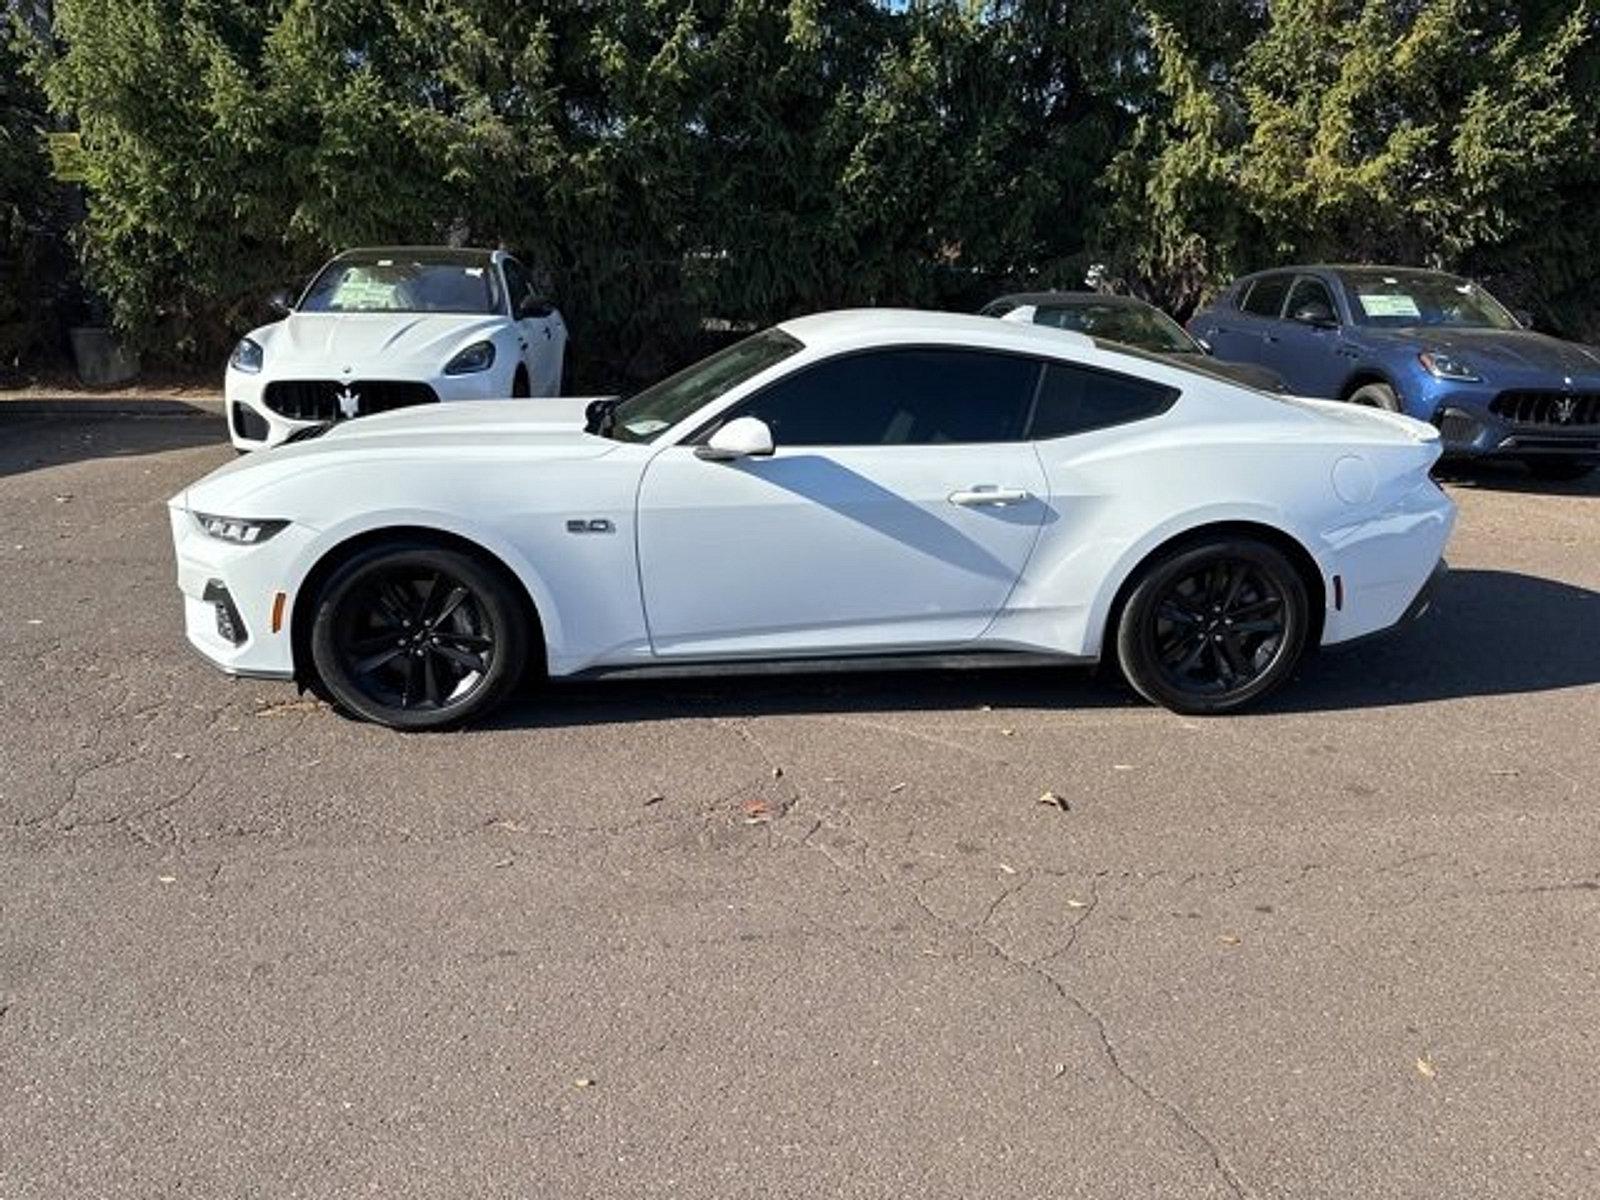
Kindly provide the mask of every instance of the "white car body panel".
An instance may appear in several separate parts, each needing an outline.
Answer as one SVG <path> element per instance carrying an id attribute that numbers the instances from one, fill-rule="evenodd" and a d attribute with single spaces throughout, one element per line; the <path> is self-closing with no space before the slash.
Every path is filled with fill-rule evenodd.
<path id="1" fill-rule="evenodd" d="M 222 668 L 239 673 L 289 678 L 297 669 L 289 628 L 310 600 L 303 586 L 316 565 L 355 537 L 391 529 L 435 530 L 483 547 L 522 580 L 539 614 L 551 675 L 690 662 L 936 651 L 1017 650 L 1086 661 L 1098 658 L 1117 592 L 1152 551 L 1189 529 L 1243 521 L 1293 540 L 1312 558 L 1323 581 L 1325 645 L 1392 626 L 1416 598 L 1438 563 L 1454 522 L 1454 507 L 1427 475 L 1439 452 L 1436 430 L 1402 416 L 1322 402 L 1272 397 L 1046 327 L 936 314 L 869 310 L 804 318 L 781 326 L 805 346 L 647 443 L 620 443 L 582 431 L 583 399 L 424 406 L 345 422 L 319 438 L 227 465 L 173 499 L 173 526 L 191 642 Z M 1163 416 L 1036 443 L 859 447 L 778 447 L 773 457 L 706 462 L 680 441 L 717 414 L 789 371 L 850 350 L 907 344 L 989 347 L 1171 383 L 1182 395 Z M 291 522 L 277 537 L 250 548 L 227 545 L 201 532 L 191 512 Z M 203 590 L 211 579 L 225 583 L 251 633 L 240 647 L 221 640 Z M 951 504 L 951 493 L 986 487 L 1013 489 L 1027 498 L 997 507 Z M 274 633 L 266 619 L 280 590 L 291 617 Z"/>
<path id="2" fill-rule="evenodd" d="M 501 311 L 495 314 L 395 312 L 294 312 L 245 335 L 262 347 L 262 370 L 245 372 L 229 362 L 224 378 L 224 403 L 230 438 L 237 450 L 253 450 L 279 445 L 295 431 L 320 423 L 284 415 L 269 407 L 267 391 L 271 384 L 294 381 L 337 381 L 358 398 L 366 381 L 422 383 L 432 387 L 441 402 L 510 398 L 519 365 L 526 370 L 532 397 L 551 397 L 559 395 L 568 333 L 560 313 L 552 308 L 541 316 L 514 317 L 501 282 Z M 465 348 L 486 340 L 495 346 L 494 363 L 484 371 L 446 375 L 443 367 Z M 247 437 L 241 407 L 266 424 L 265 437 Z M 498 273 L 507 256 L 497 250 L 484 259 Z"/>

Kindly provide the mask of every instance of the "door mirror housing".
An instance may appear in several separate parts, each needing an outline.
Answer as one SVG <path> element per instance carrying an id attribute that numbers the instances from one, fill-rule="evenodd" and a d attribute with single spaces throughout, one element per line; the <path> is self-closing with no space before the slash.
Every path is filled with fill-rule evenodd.
<path id="1" fill-rule="evenodd" d="M 294 311 L 293 299 L 289 291 L 285 289 L 279 289 L 271 294 L 267 301 L 268 307 L 273 311 L 284 316 L 288 315 Z"/>
<path id="2" fill-rule="evenodd" d="M 1318 302 L 1312 302 L 1299 307 L 1292 315 L 1293 321 L 1323 329 L 1336 328 L 1339 323 L 1328 305 Z"/>
<path id="3" fill-rule="evenodd" d="M 553 306 L 545 299 L 534 296 L 528 296 L 518 306 L 516 315 L 518 319 L 541 318 L 549 316 L 553 310 Z"/>
<path id="4" fill-rule="evenodd" d="M 770 428 L 764 421 L 754 417 L 740 417 L 728 422 L 713 433 L 706 443 L 695 448 L 695 456 L 704 460 L 724 462 L 750 457 L 767 457 L 774 453 L 774 442 Z"/>

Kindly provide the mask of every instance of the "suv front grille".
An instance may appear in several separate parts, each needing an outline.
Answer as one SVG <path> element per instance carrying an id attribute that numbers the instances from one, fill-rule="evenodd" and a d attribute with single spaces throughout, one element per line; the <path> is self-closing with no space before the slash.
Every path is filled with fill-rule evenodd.
<path id="1" fill-rule="evenodd" d="M 438 396 L 428 384 L 411 381 L 356 381 L 309 380 L 305 381 L 280 381 L 266 384 L 263 403 L 275 413 L 293 420 L 338 421 L 350 416 L 363 416 L 396 409 L 438 402 Z"/>
<path id="2" fill-rule="evenodd" d="M 1600 425 L 1600 392 L 1530 391 L 1501 391 L 1490 404 L 1491 412 L 1515 424 L 1561 428 Z"/>

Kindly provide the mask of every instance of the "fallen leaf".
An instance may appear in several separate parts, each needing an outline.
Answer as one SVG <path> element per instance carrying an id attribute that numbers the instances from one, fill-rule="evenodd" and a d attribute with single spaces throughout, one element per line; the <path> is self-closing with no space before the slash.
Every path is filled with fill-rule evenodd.
<path id="1" fill-rule="evenodd" d="M 578 1088 L 589 1088 L 594 1086 L 594 1080 L 587 1077 L 580 1077 L 574 1080 L 574 1086 Z"/>
<path id="2" fill-rule="evenodd" d="M 157 877 L 159 882 L 166 883 L 172 883 L 176 882 L 176 877 L 171 875 L 161 875 Z"/>
<path id="3" fill-rule="evenodd" d="M 26 623 L 31 626 L 40 626 L 44 623 L 42 619 L 28 619 Z"/>
<path id="4" fill-rule="evenodd" d="M 782 768 L 779 766 L 773 766 L 771 770 L 771 775 L 773 779 L 777 779 L 782 778 L 784 773 Z"/>
<path id="5" fill-rule="evenodd" d="M 1008 875 L 1014 875 L 1017 873 L 1016 869 L 1006 863 L 1002 862 L 999 865 L 1001 871 Z"/>
<path id="6" fill-rule="evenodd" d="M 770 810 L 764 801 L 758 800 L 751 800 L 743 803 L 741 807 L 747 824 L 763 823 L 770 820 Z"/>
<path id="7" fill-rule="evenodd" d="M 890 793 L 896 793 L 905 789 L 908 785 L 904 781 L 893 785 L 888 789 Z"/>
<path id="8" fill-rule="evenodd" d="M 1015 734 L 1015 730 L 1011 728 L 1004 728 L 1000 731 L 1003 737 L 1013 737 Z"/>
<path id="9" fill-rule="evenodd" d="M 1501 769 L 1492 769 L 1488 772 L 1491 776 L 1502 777 L 1516 777 L 1520 775 L 1520 770 L 1513 768 L 1503 768 Z"/>
<path id="10" fill-rule="evenodd" d="M 663 794 L 659 793 L 654 793 L 645 799 L 643 803 L 643 807 L 649 807 L 661 803 L 665 798 Z"/>
<path id="11" fill-rule="evenodd" d="M 63 504 L 71 501 L 73 498 L 73 494 L 59 494 L 54 496 L 54 501 L 59 504 Z"/>
<path id="12" fill-rule="evenodd" d="M 1223 944 L 1232 946 L 1241 944 L 1241 940 L 1238 936 L 1230 934 L 1218 935 L 1218 941 Z"/>
<path id="13" fill-rule="evenodd" d="M 186 760 L 191 756 L 187 752 L 175 751 L 172 755 L 173 759 L 181 761 Z"/>
<path id="14" fill-rule="evenodd" d="M 1134 766 L 1130 764 L 1119 764 L 1113 764 L 1112 769 L 1116 771 L 1130 771 L 1134 769 Z"/>
<path id="15" fill-rule="evenodd" d="M 1054 1068 L 1053 1077 L 1059 1079 L 1065 1074 L 1067 1068 L 1064 1063 L 1057 1063 Z"/>
<path id="16" fill-rule="evenodd" d="M 493 820 L 489 822 L 489 827 L 509 832 L 521 832 L 525 827 L 514 820 L 502 818 Z"/>
<path id="17" fill-rule="evenodd" d="M 492 864 L 494 869 L 501 869 L 509 867 L 516 861 L 514 857 L 507 857 Z"/>
<path id="18" fill-rule="evenodd" d="M 1429 1058 L 1425 1055 L 1418 1057 L 1416 1061 L 1416 1070 L 1425 1078 L 1432 1079 L 1436 1077 L 1436 1068 Z"/>
<path id="19" fill-rule="evenodd" d="M 1084 909 L 1089 907 L 1089 902 L 1073 898 L 1069 898 L 1066 902 L 1066 906 L 1071 909 Z"/>
<path id="20" fill-rule="evenodd" d="M 1065 798 L 1052 791 L 1045 791 L 1039 798 L 1037 803 L 1041 805 L 1052 806 L 1064 812 L 1070 811 L 1069 803 Z"/>

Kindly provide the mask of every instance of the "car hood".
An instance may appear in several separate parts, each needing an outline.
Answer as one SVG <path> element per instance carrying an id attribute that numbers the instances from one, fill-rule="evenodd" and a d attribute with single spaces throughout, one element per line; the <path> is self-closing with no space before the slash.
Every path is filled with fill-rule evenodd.
<path id="1" fill-rule="evenodd" d="M 221 467 L 169 501 L 174 507 L 233 515 L 254 515 L 249 498 L 292 477 L 340 470 L 353 463 L 393 462 L 400 468 L 425 464 L 470 469 L 471 464 L 513 457 L 522 462 L 592 459 L 614 452 L 620 444 L 584 431 L 584 414 L 593 397 L 463 402 L 420 406 L 338 423 L 317 437 L 251 453 Z"/>
<path id="2" fill-rule="evenodd" d="M 1529 330 L 1502 330 L 1425 326 L 1385 332 L 1387 338 L 1425 349 L 1458 354 L 1472 366 L 1488 368 L 1496 365 L 1556 372 L 1566 375 L 1600 375 L 1600 349 L 1556 338 Z"/>
<path id="3" fill-rule="evenodd" d="M 265 347 L 265 368 L 275 374 L 308 367 L 324 372 L 360 371 L 367 363 L 421 361 L 438 368 L 467 344 L 487 338 L 504 326 L 506 318 L 494 315 L 394 313 L 296 313 L 252 335 Z"/>

